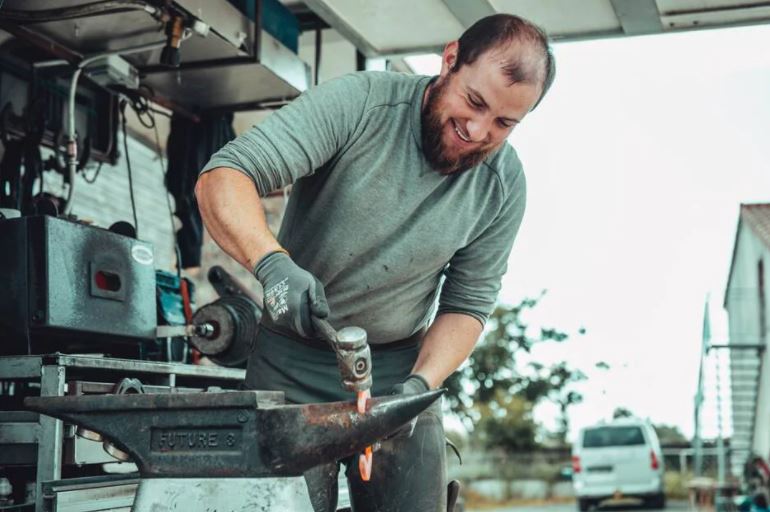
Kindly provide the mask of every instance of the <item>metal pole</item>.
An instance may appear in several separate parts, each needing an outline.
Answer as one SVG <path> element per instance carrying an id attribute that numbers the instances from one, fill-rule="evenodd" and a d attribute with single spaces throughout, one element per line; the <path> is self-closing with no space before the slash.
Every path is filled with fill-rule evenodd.
<path id="1" fill-rule="evenodd" d="M 700 355 L 700 359 L 698 381 L 695 399 L 694 416 L 694 424 L 695 430 L 693 439 L 694 461 L 694 472 L 695 476 L 701 476 L 703 468 L 702 439 L 701 436 L 701 412 L 704 399 L 704 371 L 705 357 L 708 352 L 708 346 L 711 338 L 709 312 L 709 299 L 707 295 L 704 307 L 703 327 L 702 334 L 702 350 Z"/>
<path id="2" fill-rule="evenodd" d="M 723 436 L 722 411 L 721 386 L 721 368 L 720 361 L 721 353 L 716 351 L 715 356 L 716 384 L 717 419 L 717 428 L 718 432 L 717 443 L 717 451 L 718 483 L 721 487 L 725 482 L 725 454 Z"/>
<path id="3" fill-rule="evenodd" d="M 35 496 L 35 512 L 44 512 L 44 499 L 42 489 L 43 482 L 59 480 L 61 475 L 63 433 L 63 422 L 50 416 L 40 414 L 39 421 L 38 453 L 37 460 Z M 65 389 L 65 367 L 56 365 L 46 365 L 41 367 L 40 392 L 41 396 L 63 396 Z"/>

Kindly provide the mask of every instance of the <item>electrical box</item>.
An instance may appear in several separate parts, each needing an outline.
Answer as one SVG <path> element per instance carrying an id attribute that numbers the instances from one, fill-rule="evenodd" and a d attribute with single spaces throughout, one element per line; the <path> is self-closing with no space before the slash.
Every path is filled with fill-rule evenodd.
<path id="1" fill-rule="evenodd" d="M 142 341 L 155 338 L 156 318 L 155 276 L 152 245 L 103 229 L 49 216 L 33 216 L 0 221 L 0 297 L 0 355 L 19 355 L 52 352 L 97 352 L 109 354 L 121 353 L 119 344 L 128 344 L 137 350 Z"/>

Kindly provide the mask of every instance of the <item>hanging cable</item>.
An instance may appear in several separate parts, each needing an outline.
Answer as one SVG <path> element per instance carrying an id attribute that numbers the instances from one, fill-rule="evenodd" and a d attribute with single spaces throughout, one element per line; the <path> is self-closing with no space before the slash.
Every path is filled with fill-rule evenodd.
<path id="1" fill-rule="evenodd" d="M 314 85 L 318 85 L 319 81 L 320 71 L 321 58 L 322 46 L 322 29 L 318 28 L 315 32 L 315 51 L 314 74 Z"/>
<path id="2" fill-rule="evenodd" d="M 100 162 L 97 167 L 92 177 L 90 179 L 86 174 L 84 169 L 83 173 L 82 173 L 84 181 L 89 184 L 94 184 L 102 168 L 104 162 Z"/>
<path id="3" fill-rule="evenodd" d="M 165 45 L 165 41 L 136 46 L 117 50 L 113 50 L 100 54 L 85 58 L 79 63 L 71 78 L 68 99 L 68 105 L 66 121 L 67 125 L 67 164 L 70 186 L 68 191 L 64 209 L 65 215 L 70 213 L 72 208 L 72 199 L 74 194 L 75 176 L 77 171 L 78 161 L 77 136 L 75 129 L 75 116 L 77 84 L 81 74 L 86 67 L 93 63 L 106 58 L 112 55 L 122 55 L 134 53 L 139 53 L 157 48 Z"/>
<path id="4" fill-rule="evenodd" d="M 126 103 L 125 101 L 121 103 L 122 127 L 125 156 L 126 160 L 129 185 L 129 192 L 135 229 L 138 237 L 139 229 L 137 217 L 137 211 L 136 207 L 133 187 L 132 170 L 128 148 L 126 124 L 126 115 L 125 111 Z"/>
<path id="5" fill-rule="evenodd" d="M 155 120 L 150 109 L 148 100 L 142 96 L 137 96 L 130 98 L 132 108 L 136 114 L 138 120 L 145 128 L 150 129 L 155 128 Z"/>
<path id="6" fill-rule="evenodd" d="M 148 110 L 154 114 L 161 115 L 171 120 L 172 114 L 169 113 L 161 110 L 150 107 Z"/>
<path id="7" fill-rule="evenodd" d="M 171 227 L 171 233 L 174 240 L 175 254 L 176 258 L 177 276 L 181 281 L 181 266 L 182 262 L 181 257 L 181 251 L 177 240 L 176 231 L 175 218 L 168 190 L 166 184 L 167 167 L 163 158 L 160 142 L 159 132 L 153 116 L 153 124 L 156 146 L 156 150 L 158 157 L 162 174 L 164 177 L 164 189 Z M 154 108 L 149 110 L 153 112 Z"/>

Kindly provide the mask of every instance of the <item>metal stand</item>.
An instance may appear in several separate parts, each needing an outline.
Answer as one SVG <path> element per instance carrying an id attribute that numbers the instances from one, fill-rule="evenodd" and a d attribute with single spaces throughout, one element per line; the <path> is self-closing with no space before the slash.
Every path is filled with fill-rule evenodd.
<path id="1" fill-rule="evenodd" d="M 38 386 L 40 396 L 59 396 L 89 393 L 110 393 L 115 383 L 125 378 L 139 379 L 148 391 L 154 393 L 181 393 L 205 391 L 209 386 L 235 390 L 243 380 L 245 371 L 235 369 L 98 357 L 55 354 L 56 355 L 11 356 L 0 357 L 0 382 L 12 383 L 17 395 L 23 386 L 30 388 Z M 16 405 L 16 396 L 10 395 L 0 411 L 0 465 L 6 466 L 35 467 L 35 511 L 40 512 L 57 510 L 56 487 L 49 486 L 50 482 L 67 483 L 61 479 L 63 465 L 77 466 L 115 461 L 95 443 L 76 437 L 72 428 L 66 428 L 63 421 L 45 415 L 40 415 L 21 410 L 20 399 Z"/>
<path id="2" fill-rule="evenodd" d="M 306 485 L 303 477 L 272 478 L 179 478 L 173 479 L 161 478 L 145 479 L 141 480 L 131 512 L 155 512 L 169 510 L 216 510 L 232 512 L 252 512 L 256 510 L 267 512 L 313 512 Z"/>

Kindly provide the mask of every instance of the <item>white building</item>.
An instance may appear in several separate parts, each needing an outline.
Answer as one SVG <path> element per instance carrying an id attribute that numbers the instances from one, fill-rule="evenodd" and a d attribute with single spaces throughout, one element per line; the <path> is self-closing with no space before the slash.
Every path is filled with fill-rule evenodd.
<path id="1" fill-rule="evenodd" d="M 770 351 L 764 349 L 768 338 L 768 330 L 770 295 L 767 275 L 770 271 L 770 204 L 743 204 L 741 207 L 724 304 L 729 320 L 729 332 L 733 436 L 731 441 L 733 473 L 739 475 L 743 465 L 751 454 L 760 456 L 767 461 L 770 457 Z"/>

